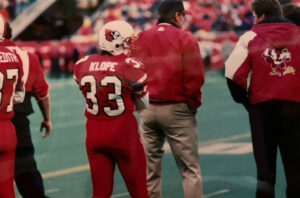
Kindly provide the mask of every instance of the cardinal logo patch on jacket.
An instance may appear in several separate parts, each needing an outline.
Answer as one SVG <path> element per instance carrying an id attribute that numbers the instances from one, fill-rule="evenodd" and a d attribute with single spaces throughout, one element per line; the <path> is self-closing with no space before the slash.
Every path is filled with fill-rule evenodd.
<path id="1" fill-rule="evenodd" d="M 272 72 L 268 73 L 272 76 L 276 75 L 279 76 L 284 76 L 288 74 L 295 74 L 295 68 L 287 64 L 291 61 L 291 54 L 288 50 L 287 48 L 272 48 L 274 49 L 267 48 L 263 53 L 262 55 L 267 63 L 271 65 Z"/>

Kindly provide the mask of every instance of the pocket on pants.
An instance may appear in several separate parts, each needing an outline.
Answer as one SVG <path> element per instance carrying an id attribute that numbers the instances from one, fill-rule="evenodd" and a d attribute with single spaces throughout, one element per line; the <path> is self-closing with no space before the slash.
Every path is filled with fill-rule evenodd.
<path id="1" fill-rule="evenodd" d="M 195 113 L 191 111 L 186 103 L 177 103 L 179 104 L 174 104 L 172 110 L 174 115 L 181 116 L 194 116 L 195 114 Z"/>

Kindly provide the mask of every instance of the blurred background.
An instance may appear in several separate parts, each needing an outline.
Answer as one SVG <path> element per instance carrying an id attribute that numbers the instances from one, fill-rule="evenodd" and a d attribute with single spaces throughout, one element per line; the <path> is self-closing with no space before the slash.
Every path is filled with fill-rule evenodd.
<path id="1" fill-rule="evenodd" d="M 68 76 L 72 74 L 74 61 L 75 62 L 84 55 L 97 52 L 97 33 L 100 27 L 105 23 L 112 20 L 123 19 L 131 23 L 137 32 L 147 29 L 154 25 L 156 21 L 158 7 L 162 0 L 0 0 L 0 14 L 4 16 L 10 22 L 13 29 L 13 38 L 17 43 L 21 47 L 39 55 L 43 66 L 46 73 L 50 73 L 52 77 Z M 253 17 L 250 8 L 251 0 L 192 0 L 188 1 L 184 1 L 185 8 L 191 14 L 186 16 L 187 22 L 184 29 L 192 32 L 199 42 L 206 69 L 222 70 L 224 66 L 224 61 L 227 58 L 239 36 L 245 31 L 251 28 L 253 21 Z M 279 0 L 283 4 L 292 2 L 300 4 L 300 0 Z"/>
<path id="2" fill-rule="evenodd" d="M 153 26 L 156 22 L 158 8 L 162 0 L 0 0 L 0 12 L 10 23 L 13 30 L 13 40 L 22 48 L 38 55 L 51 87 L 50 92 L 53 127 L 53 131 L 48 138 L 42 140 L 42 134 L 38 133 L 42 116 L 34 102 L 35 113 L 30 116 L 32 132 L 32 138 L 35 148 L 35 156 L 39 169 L 42 173 L 47 195 L 53 198 L 81 198 L 92 197 L 92 186 L 88 163 L 85 151 L 85 119 L 84 114 L 85 102 L 76 84 L 72 78 L 74 63 L 80 58 L 86 55 L 98 52 L 97 41 L 97 33 L 100 27 L 105 23 L 112 20 L 123 19 L 131 23 L 137 32 L 147 29 Z M 185 9 L 189 11 L 184 29 L 193 33 L 199 44 L 206 71 L 206 80 L 203 90 L 203 105 L 198 109 L 197 120 L 199 124 L 199 150 L 205 198 L 254 198 L 256 183 L 256 171 L 252 149 L 248 115 L 241 105 L 234 103 L 227 88 L 226 81 L 223 74 L 225 61 L 231 52 L 240 35 L 251 28 L 253 23 L 253 18 L 250 8 L 251 0 L 192 0 L 184 2 Z M 163 166 L 163 198 L 183 198 L 183 192 L 180 176 L 170 150 L 166 149 Z M 284 172 L 279 155 L 278 164 L 276 190 L 277 197 L 285 197 L 285 186 Z M 129 197 L 126 187 L 118 171 L 116 173 L 113 197 Z M 282 4 L 293 2 L 300 5 L 300 0 L 280 0 Z M 20 197 L 16 189 L 17 197 Z"/>

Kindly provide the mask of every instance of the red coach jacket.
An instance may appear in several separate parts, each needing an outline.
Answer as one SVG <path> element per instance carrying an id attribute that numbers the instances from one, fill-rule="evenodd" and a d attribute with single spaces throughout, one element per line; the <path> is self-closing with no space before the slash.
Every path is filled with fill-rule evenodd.
<path id="1" fill-rule="evenodd" d="M 138 39 L 135 44 L 137 48 L 133 54 L 141 60 L 145 66 L 147 71 L 147 83 L 149 92 L 150 104 L 163 102 L 163 103 L 186 102 L 191 109 L 195 109 L 201 105 L 201 88 L 204 83 L 204 69 L 198 44 L 195 38 L 187 32 L 181 30 L 173 25 L 166 23 L 161 23 L 156 26 L 148 30 L 139 33 Z"/>
<path id="2" fill-rule="evenodd" d="M 250 103 L 254 104 L 274 99 L 277 100 L 284 100 L 300 102 L 300 58 L 299 54 L 300 50 L 300 28 L 294 24 L 286 23 L 284 20 L 280 19 L 275 22 L 264 21 L 264 22 L 256 25 L 249 31 L 242 35 L 237 43 L 235 48 L 225 64 L 225 76 L 230 80 L 243 89 L 247 90 Z M 248 86 L 248 76 L 251 71 L 250 82 Z M 239 96 L 234 96 L 234 92 L 230 90 L 234 98 Z"/>

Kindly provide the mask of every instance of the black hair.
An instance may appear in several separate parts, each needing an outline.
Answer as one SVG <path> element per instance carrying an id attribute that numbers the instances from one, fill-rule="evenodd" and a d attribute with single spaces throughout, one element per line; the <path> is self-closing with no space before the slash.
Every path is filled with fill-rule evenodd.
<path id="1" fill-rule="evenodd" d="M 6 39 L 11 39 L 12 37 L 12 28 L 11 28 L 9 23 L 7 21 L 5 24 L 5 34 L 2 36 Z"/>
<path id="2" fill-rule="evenodd" d="M 160 22 L 158 23 L 165 22 L 172 22 L 175 17 L 175 14 L 178 12 L 183 14 L 184 10 L 183 2 L 180 0 L 167 0 L 163 2 L 162 2 L 160 6 L 158 11 L 159 15 L 158 21 Z"/>
<path id="3" fill-rule="evenodd" d="M 300 7 L 294 4 L 287 4 L 283 6 L 283 13 L 284 17 L 290 20 L 297 25 L 300 26 Z"/>
<path id="4" fill-rule="evenodd" d="M 282 9 L 280 4 L 278 0 L 255 0 L 252 4 L 252 11 L 254 11 L 257 16 L 258 17 L 262 17 L 260 16 L 265 15 L 266 18 L 271 18 L 275 17 L 280 18 L 282 17 Z"/>

